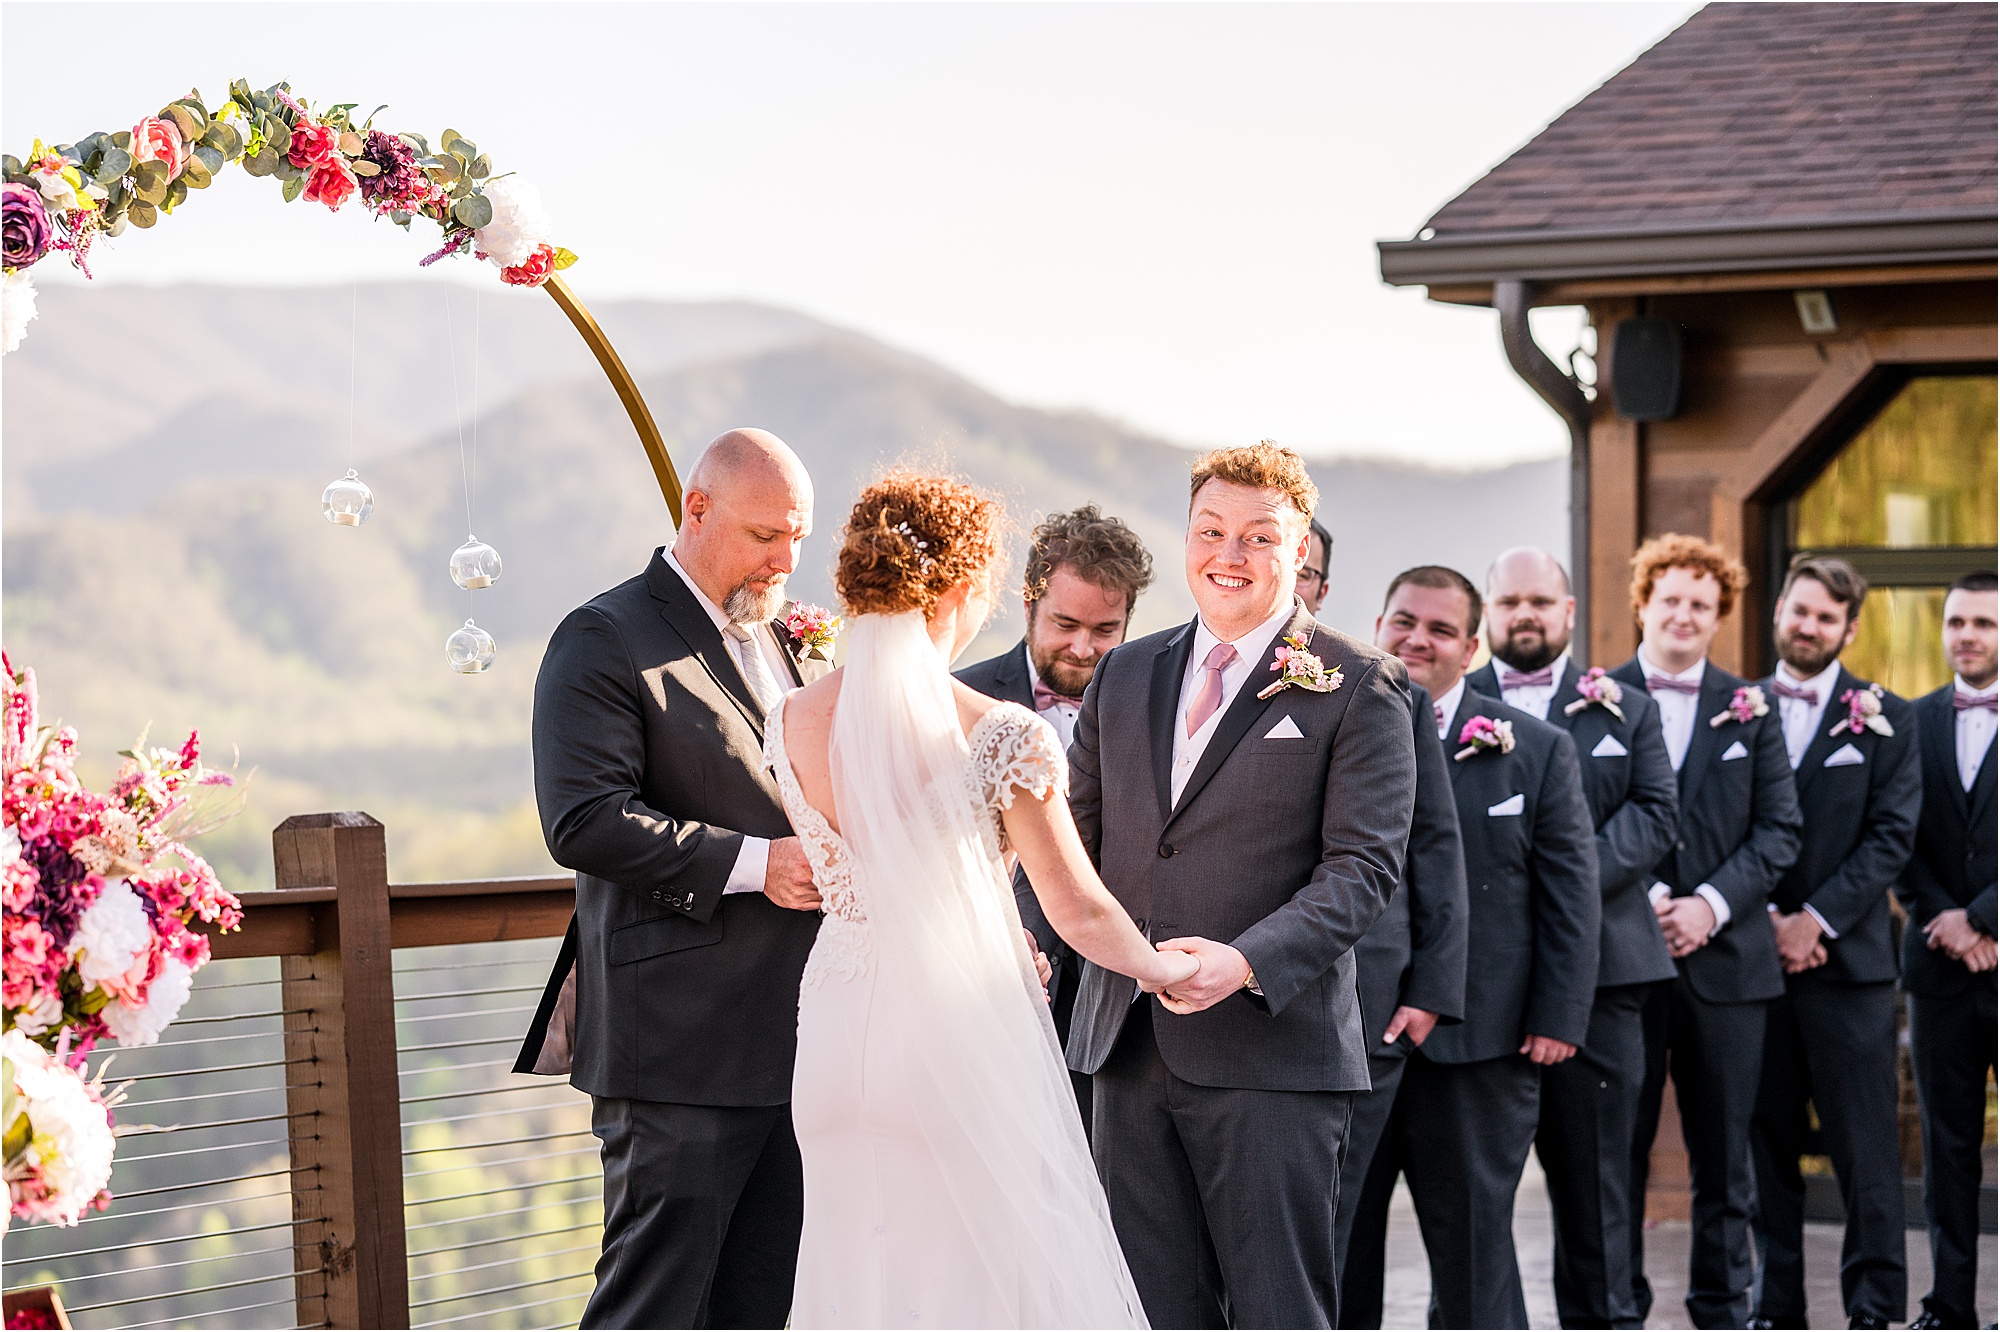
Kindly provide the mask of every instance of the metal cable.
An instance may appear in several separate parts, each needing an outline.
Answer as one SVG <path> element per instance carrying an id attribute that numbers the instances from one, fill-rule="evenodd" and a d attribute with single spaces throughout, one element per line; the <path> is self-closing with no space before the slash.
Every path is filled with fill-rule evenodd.
<path id="1" fill-rule="evenodd" d="M 467 1251 L 473 1248 L 523 1242 L 536 1239 L 549 1238 L 591 1229 L 601 1229 L 602 1221 L 590 1221 L 567 1227 L 538 1231 L 520 1235 L 512 1235 L 483 1240 L 474 1240 L 463 1243 L 407 1252 L 406 1257 L 411 1259 L 432 1256 L 443 1253 L 455 1253 Z"/>
<path id="2" fill-rule="evenodd" d="M 406 1200 L 405 1210 L 416 1207 L 524 1191 L 534 1189 L 549 1188 L 584 1181 L 601 1179 L 601 1171 L 554 1180 L 544 1180 L 504 1185 L 489 1189 L 434 1198 Z"/>
<path id="3" fill-rule="evenodd" d="M 523 1260 L 514 1258 L 464 1266 L 440 1272 L 412 1275 L 411 1282 L 438 1280 L 496 1267 L 517 1267 Z M 558 1250 L 539 1253 L 533 1256 L 537 1261 L 575 1253 L 600 1250 L 599 1244 L 589 1244 Z"/>
<path id="4" fill-rule="evenodd" d="M 405 1130 L 422 1126 L 465 1122 L 507 1115 L 524 1115 L 544 1111 L 582 1108 L 580 1103 L 574 1100 L 534 1106 L 509 1108 L 456 1116 L 443 1116 L 410 1121 L 403 1126 Z"/>
<path id="5" fill-rule="evenodd" d="M 164 1070 L 151 1073 L 143 1073 L 120 1078 L 119 1083 L 136 1083 L 171 1077 L 183 1077 L 270 1068 L 279 1068 L 318 1062 L 316 1055 L 301 1058 L 260 1061 L 232 1065 L 210 1066 L 195 1070 Z"/>
<path id="6" fill-rule="evenodd" d="M 280 1121 L 297 1118 L 314 1116 L 321 1112 L 315 1110 L 287 1111 L 269 1115 L 245 1117 L 227 1120 L 165 1125 L 138 1125 L 125 1128 L 121 1135 L 129 1137 L 148 1136 L 180 1132 L 193 1132 L 219 1128 Z"/>
<path id="7" fill-rule="evenodd" d="M 101 1271 L 63 1278 L 62 1285 L 68 1287 L 90 1280 L 111 1276 L 127 1276 L 139 1273 L 158 1271 L 290 1251 L 301 1245 L 294 1244 L 244 1251 L 239 1250 L 212 1256 L 137 1267 L 114 1267 Z M 138 1246 L 120 1245 L 108 1249 L 60 1254 L 65 1260 L 98 1253 Z"/>
<path id="8" fill-rule="evenodd" d="M 141 1211 L 123 1211 L 80 1218 L 78 1225 L 85 1223 L 159 1215 L 202 1208 L 223 1207 L 239 1201 L 250 1202 L 291 1196 L 290 1190 L 240 1199 L 210 1200 Z M 55 1256 L 66 1258 L 79 1257 L 120 1250 L 130 1246 L 121 1244 L 83 1251 L 66 1251 Z M 136 1195 L 118 1195 L 120 1199 Z"/>
<path id="9" fill-rule="evenodd" d="M 475 1168 L 485 1170 L 511 1164 L 556 1159 L 596 1152 L 590 1145 L 562 1151 L 506 1158 L 496 1161 L 485 1161 L 470 1165 L 452 1166 L 420 1171 L 406 1171 L 404 1177 L 405 1181 L 442 1174 L 460 1173 L 466 1170 Z"/>
<path id="10" fill-rule="evenodd" d="M 592 1276 L 592 1272 L 580 1272 L 562 1276 L 512 1284 L 507 1286 L 485 1289 L 452 1296 L 442 1297 L 409 1304 L 412 1310 L 444 1304 L 538 1287 L 586 1278 Z M 486 1315 L 467 1315 L 467 1317 Z"/>
<path id="11" fill-rule="evenodd" d="M 550 1207 L 564 1207 L 601 1201 L 592 1194 L 582 1198 L 534 1204 L 527 1206 L 482 1213 L 475 1217 L 467 1218 L 456 1218 L 405 1225 L 406 1233 L 452 1225 L 462 1225 L 470 1221 L 482 1221 L 494 1218 L 531 1212 Z"/>
<path id="12" fill-rule="evenodd" d="M 326 1218 L 307 1220 L 290 1219 L 259 1225 L 239 1227 L 227 1230 L 168 1237 L 146 1241 L 152 1245 L 168 1245 L 221 1237 L 226 1237 L 300 1225 L 323 1223 Z M 67 1258 L 117 1251 L 131 1246 L 127 1244 L 118 1244 L 85 1251 L 72 1251 L 48 1256 Z M 157 1214 L 152 1212 L 119 1214 L 105 1213 L 82 1219 L 79 1225 L 95 1221 L 130 1219 L 139 1216 Z M 182 1208 L 162 1209 L 162 1211 L 186 1210 Z"/>
<path id="13" fill-rule="evenodd" d="M 593 1131 L 587 1128 L 579 1130 L 533 1135 L 469 1144 L 454 1143 L 438 1147 L 404 1149 L 401 1153 L 403 1157 L 459 1150 L 470 1151 L 490 1147 L 515 1145 L 591 1135 Z"/>
<path id="14" fill-rule="evenodd" d="M 512 994 L 533 993 L 540 994 L 545 988 L 545 984 L 538 983 L 529 985 L 458 991 L 448 991 L 422 994 L 398 995 L 395 1000 L 398 1005 L 447 998 L 482 997 Z"/>
<path id="15" fill-rule="evenodd" d="M 412 1324 L 413 1329 L 419 1329 L 446 1326 L 473 1318 L 482 1317 L 490 1318 L 498 1314 L 536 1308 L 543 1305 L 559 1303 L 567 1300 L 586 1298 L 581 1292 L 526 1302 L 430 1322 Z"/>
<path id="16" fill-rule="evenodd" d="M 271 1301 L 162 1319 L 123 1324 L 125 1329 L 140 1329 L 171 1324 L 183 1324 L 197 1319 L 208 1318 L 297 1304 L 296 1297 L 289 1299 Z M 330 1327 L 326 1322 L 309 1326 L 316 1328 Z"/>
<path id="17" fill-rule="evenodd" d="M 307 1167 L 297 1172 L 287 1169 L 282 1169 L 242 1174 L 223 1178 L 160 1186 L 146 1189 L 119 1192 L 115 1197 L 121 1202 L 140 1197 L 151 1196 L 190 1189 L 245 1182 L 258 1179 L 278 1177 L 313 1169 L 318 1167 Z M 281 1194 L 257 1195 L 257 1197 L 274 1196 L 286 1196 Z M 120 1215 L 136 1215 L 122 1211 Z M 302 1191 L 295 1188 L 287 1192 Z"/>
<path id="18" fill-rule="evenodd" d="M 524 1005 L 512 1007 L 478 1010 L 467 1010 L 456 1013 L 423 1015 L 402 1017 L 397 1018 L 398 1024 L 409 1024 L 447 1020 L 454 1018 L 471 1018 L 492 1016 L 515 1015 L 535 1012 L 539 1005 Z"/>
<path id="19" fill-rule="evenodd" d="M 129 1117 L 133 1111 L 153 1106 L 172 1104 L 196 1100 L 271 1094 L 322 1086 L 322 1081 L 292 1084 L 288 1083 L 279 1086 L 217 1091 L 159 1098 L 141 1102 L 125 1101 L 121 1107 L 121 1114 Z"/>
<path id="20" fill-rule="evenodd" d="M 514 1086 L 487 1087 L 470 1090 L 399 1098 L 399 1104 L 406 1105 L 445 1100 L 464 1099 L 478 1096 L 512 1094 L 530 1090 L 539 1091 L 548 1090 L 547 1084 L 539 1082 L 524 1082 Z M 574 1103 L 580 1106 L 588 1104 L 580 1098 Z M 432 1122 L 419 1120 L 412 1123 Z"/>
<path id="21" fill-rule="evenodd" d="M 517 1045 L 521 1043 L 522 1037 L 519 1032 L 499 1037 L 449 1041 L 429 1044 L 398 1046 L 398 1054 L 427 1052 L 439 1050 L 470 1049 L 475 1047 L 508 1044 Z"/>
<path id="22" fill-rule="evenodd" d="M 163 1159 L 194 1154 L 245 1149 L 266 1146 L 289 1146 L 290 1142 L 307 1140 L 307 1137 L 288 1137 L 283 1139 L 267 1140 L 249 1143 L 230 1143 L 129 1157 L 125 1158 L 126 1163 Z"/>
<path id="23" fill-rule="evenodd" d="M 166 1295 L 156 1293 L 87 1305 L 71 1306 L 70 1312 L 77 1313 L 158 1301 L 169 1298 L 180 1298 L 284 1280 L 292 1280 L 305 1275 L 316 1274 L 324 1270 L 318 1266 L 287 1273 L 282 1273 L 173 1291 Z M 184 1315 L 185 1318 L 211 1315 Z"/>
<path id="24" fill-rule="evenodd" d="M 438 1066 L 399 1070 L 399 1076 L 412 1077 L 424 1075 L 459 1072 L 490 1068 L 511 1068 L 515 1060 L 504 1059 L 481 1061 L 464 1064 Z"/>
<path id="25" fill-rule="evenodd" d="M 292 1009 L 262 1010 L 253 1013 L 222 1015 L 186 1018 L 175 1018 L 174 1027 L 183 1027 L 246 1020 L 256 1018 L 275 1018 L 313 1012 L 313 1007 Z"/>

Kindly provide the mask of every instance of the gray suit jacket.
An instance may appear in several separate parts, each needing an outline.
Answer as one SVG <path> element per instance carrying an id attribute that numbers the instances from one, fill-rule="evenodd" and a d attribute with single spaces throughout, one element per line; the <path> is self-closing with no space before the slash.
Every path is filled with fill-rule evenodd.
<path id="1" fill-rule="evenodd" d="M 997 656 L 953 672 L 956 678 L 968 686 L 992 698 L 1015 702 L 1034 711 L 1034 696 L 1028 665 L 1026 644 L 1024 640 Z"/>
<path id="2" fill-rule="evenodd" d="M 1086 694 L 1072 747 L 1071 803 L 1082 838 L 1108 886 L 1151 939 L 1196 935 L 1230 943 L 1248 958 L 1263 993 L 1239 992 L 1197 1015 L 1175 1016 L 1156 1004 L 1152 1017 L 1161 1057 L 1176 1077 L 1199 1085 L 1245 1089 L 1359 1091 L 1370 1086 L 1352 951 L 1395 891 L 1409 834 L 1416 779 L 1405 671 L 1397 660 L 1314 621 L 1299 602 L 1284 633 L 1309 635 L 1308 649 L 1344 675 L 1341 688 L 1321 694 L 1290 686 L 1267 700 L 1255 696 L 1274 676 L 1276 641 L 1229 704 L 1178 803 L 1171 803 L 1172 728 L 1194 636 L 1194 623 L 1125 644 L 1104 657 Z M 1067 1049 L 1072 1069 L 1094 1074 L 1108 1057 L 1133 1006 L 1132 980 L 1086 964 Z M 1294 739 L 1268 736 L 1288 717 L 1301 733 Z"/>
<path id="3" fill-rule="evenodd" d="M 657 550 L 646 571 L 571 612 L 551 638 L 536 684 L 533 726 L 536 796 L 550 855 L 578 875 L 576 914 L 516 1070 L 534 1071 L 574 964 L 573 1084 L 594 1096 L 716 1106 L 769 1106 L 789 1102 L 801 973 L 820 926 L 819 912 L 782 910 L 760 893 L 723 894 L 745 835 L 776 839 L 794 835 L 762 753 L 764 714 L 706 611 Z M 795 669 L 795 682 L 805 683 L 832 668 L 816 658 Z"/>

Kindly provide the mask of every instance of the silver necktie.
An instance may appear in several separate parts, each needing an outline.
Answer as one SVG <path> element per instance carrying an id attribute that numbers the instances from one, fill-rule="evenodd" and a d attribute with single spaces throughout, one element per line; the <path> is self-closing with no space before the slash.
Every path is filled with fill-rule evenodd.
<path id="1" fill-rule="evenodd" d="M 764 711 L 768 713 L 783 694 L 781 687 L 773 677 L 759 644 L 752 635 L 750 626 L 731 623 L 723 632 L 734 641 L 738 660 L 748 685 Z"/>

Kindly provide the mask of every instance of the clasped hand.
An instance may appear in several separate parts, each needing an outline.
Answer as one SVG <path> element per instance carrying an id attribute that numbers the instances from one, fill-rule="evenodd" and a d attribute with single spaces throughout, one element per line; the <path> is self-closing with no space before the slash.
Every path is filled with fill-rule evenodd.
<path id="1" fill-rule="evenodd" d="M 2000 954 L 1996 952 L 1996 941 L 1972 924 L 1965 909 L 1955 908 L 1938 913 L 1924 928 L 1928 948 L 1942 951 L 1974 972 L 1994 971 Z"/>
<path id="2" fill-rule="evenodd" d="M 1155 991 L 1160 994 L 1162 1005 L 1170 1012 L 1184 1016 L 1203 1011 L 1243 988 L 1251 973 L 1250 965 L 1241 953 L 1229 945 L 1198 937 L 1182 937 L 1158 943 L 1157 948 L 1164 955 L 1179 954 L 1193 963 L 1182 976 L 1169 980 Z"/>

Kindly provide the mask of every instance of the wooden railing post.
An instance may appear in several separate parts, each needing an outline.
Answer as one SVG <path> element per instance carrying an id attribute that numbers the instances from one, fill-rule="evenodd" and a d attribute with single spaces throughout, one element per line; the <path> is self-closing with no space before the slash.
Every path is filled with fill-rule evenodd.
<path id="1" fill-rule="evenodd" d="M 334 1328 L 408 1328 L 409 1307 L 390 915 L 383 826 L 366 813 L 348 812 L 290 817 L 273 832 L 277 889 L 333 887 L 335 900 L 314 905 L 314 952 L 281 957 L 288 1070 L 294 1221 L 299 1270 L 318 1269 L 296 1279 L 299 1325 L 323 1322 Z"/>

